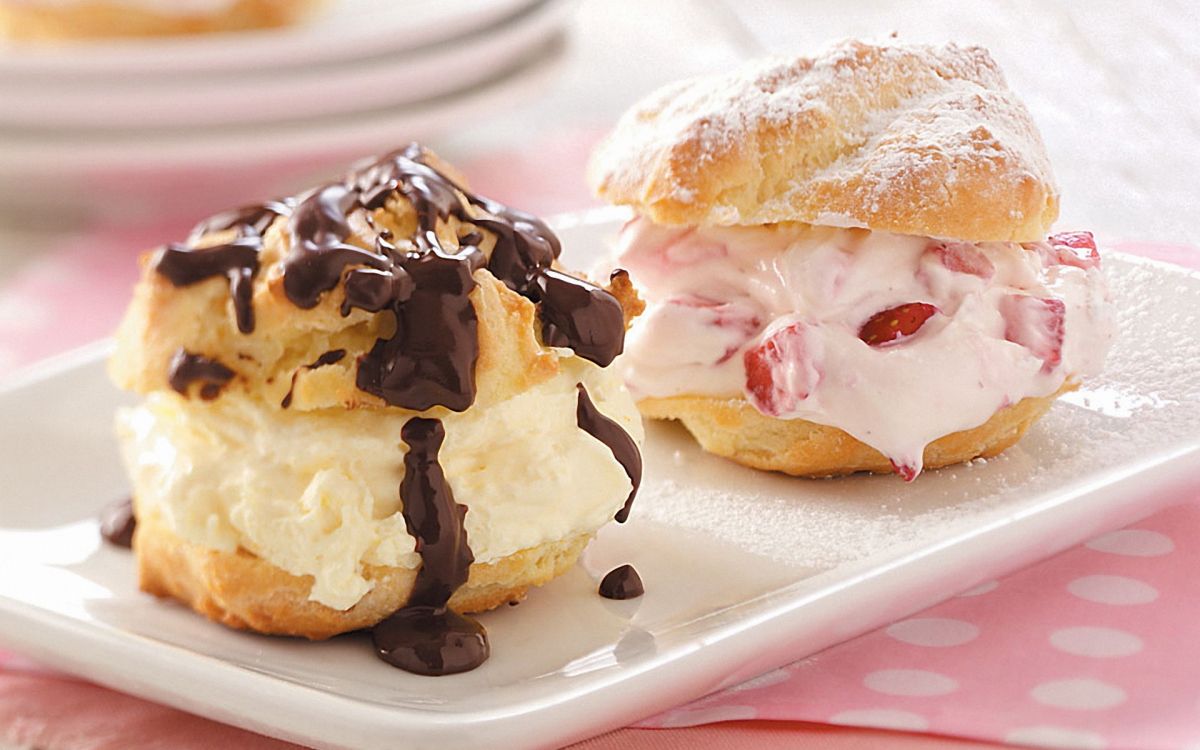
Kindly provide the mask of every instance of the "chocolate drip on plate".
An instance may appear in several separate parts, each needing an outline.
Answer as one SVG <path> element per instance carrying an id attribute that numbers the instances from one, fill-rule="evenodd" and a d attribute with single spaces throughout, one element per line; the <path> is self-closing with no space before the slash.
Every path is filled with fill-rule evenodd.
<path id="1" fill-rule="evenodd" d="M 486 631 L 476 620 L 444 608 L 422 607 L 407 607 L 398 611 L 375 626 L 372 635 L 377 652 L 381 659 L 408 672 L 428 676 L 441 676 L 473 670 L 482 664 L 491 654 Z"/>
<path id="2" fill-rule="evenodd" d="M 154 269 L 177 287 L 186 286 L 217 276 L 228 277 L 238 328 L 243 333 L 253 332 L 255 325 L 252 303 L 253 280 L 259 266 L 258 255 L 262 248 L 262 235 L 277 216 L 286 216 L 291 210 L 290 204 L 281 202 L 270 202 L 260 205 L 249 206 L 218 214 L 198 224 L 193 230 L 186 245 L 170 244 L 161 250 L 154 264 Z M 193 244 L 206 234 L 236 229 L 239 236 L 229 242 L 208 247 L 196 248 Z"/>
<path id="3" fill-rule="evenodd" d="M 112 545 L 131 549 L 133 536 L 136 526 L 136 519 L 133 512 L 132 498 L 125 498 L 109 505 L 101 512 L 100 521 L 100 531 L 103 538 Z"/>
<path id="4" fill-rule="evenodd" d="M 422 560 L 408 604 L 373 628 L 373 640 L 380 658 L 407 671 L 425 675 L 446 675 L 469 670 L 481 665 L 490 653 L 486 633 L 477 622 L 448 610 L 447 603 L 456 590 L 466 582 L 474 559 L 463 523 L 467 508 L 456 503 L 438 460 L 438 454 L 445 435 L 442 423 L 437 419 L 413 418 L 404 425 L 401 436 L 409 448 L 404 458 L 405 472 L 400 489 L 406 526 L 416 540 L 416 549 Z"/>
<path id="5" fill-rule="evenodd" d="M 347 352 L 343 349 L 336 349 L 325 352 L 321 355 L 313 362 L 299 369 L 310 370 L 340 362 L 345 356 Z M 293 398 L 293 392 L 297 375 L 300 371 L 298 370 L 291 375 L 291 383 L 288 391 L 281 403 L 281 407 L 285 409 L 289 408 Z"/>
<path id="6" fill-rule="evenodd" d="M 171 387 L 181 394 L 187 396 L 192 383 L 197 382 L 201 384 L 200 395 L 203 400 L 211 400 L 217 397 L 224 386 L 235 376 L 235 372 L 217 360 L 189 352 L 181 347 L 173 357 L 169 365 L 168 380 Z"/>
<path id="7" fill-rule="evenodd" d="M 577 423 L 580 428 L 606 445 L 625 470 L 633 486 L 623 506 L 614 517 L 617 522 L 624 523 L 627 519 L 633 502 L 641 483 L 642 473 L 642 458 L 637 445 L 618 423 L 602 414 L 595 406 L 583 385 L 578 383 Z"/>
<path id="8" fill-rule="evenodd" d="M 598 590 L 600 595 L 606 598 L 616 600 L 625 600 L 639 597 L 644 594 L 644 586 L 640 576 L 632 565 L 626 564 L 618 567 L 609 572 L 602 580 Z"/>

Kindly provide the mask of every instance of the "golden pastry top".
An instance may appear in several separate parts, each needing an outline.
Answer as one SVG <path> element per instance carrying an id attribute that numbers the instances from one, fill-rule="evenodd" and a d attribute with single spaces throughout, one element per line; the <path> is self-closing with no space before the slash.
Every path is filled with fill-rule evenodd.
<path id="1" fill-rule="evenodd" d="M 759 60 L 727 74 L 697 78 L 670 85 L 648 96 L 627 112 L 593 156 L 588 178 L 597 194 L 610 202 L 628 205 L 654 222 L 666 225 L 758 225 L 790 221 L 978 241 L 1035 241 L 1042 238 L 1058 215 L 1058 195 L 1041 138 L 1025 106 L 1010 89 L 989 53 L 980 47 L 899 45 L 843 41 L 812 57 Z"/>

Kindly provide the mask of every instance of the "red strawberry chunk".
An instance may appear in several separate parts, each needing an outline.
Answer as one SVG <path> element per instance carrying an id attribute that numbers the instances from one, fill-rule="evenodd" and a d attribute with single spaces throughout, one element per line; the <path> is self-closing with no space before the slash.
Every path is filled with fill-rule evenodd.
<path id="1" fill-rule="evenodd" d="M 893 471 L 907 482 L 913 482 L 920 473 L 919 469 L 911 465 L 898 463 L 893 460 L 890 461 Z"/>
<path id="2" fill-rule="evenodd" d="M 749 400 L 760 412 L 772 416 L 780 416 L 795 412 L 801 401 L 807 398 L 821 379 L 806 338 L 807 325 L 801 321 L 772 331 L 757 345 L 746 351 L 743 357 L 746 376 L 745 390 Z"/>
<path id="3" fill-rule="evenodd" d="M 976 276 L 986 280 L 991 279 L 995 272 L 995 266 L 984 253 L 970 243 L 958 242 L 937 242 L 930 245 L 927 251 L 932 254 L 948 269 L 952 271 Z"/>
<path id="4" fill-rule="evenodd" d="M 1005 339 L 1026 348 L 1043 362 L 1042 373 L 1050 372 L 1061 363 L 1064 333 L 1065 305 L 1062 300 L 1054 298 L 1039 298 L 1026 295 L 1008 295 L 1000 300 L 999 310 L 1005 321 Z"/>
<path id="5" fill-rule="evenodd" d="M 937 307 L 928 303 L 914 302 L 900 305 L 877 313 L 864 323 L 859 332 L 859 338 L 869 345 L 876 346 L 891 344 L 916 333 L 930 317 L 939 311 Z"/>
<path id="6" fill-rule="evenodd" d="M 1098 267 L 1100 263 L 1100 257 L 1092 233 L 1084 231 L 1054 234 L 1050 236 L 1047 241 L 1053 249 L 1055 257 L 1059 264 L 1072 266 L 1085 269 Z"/>

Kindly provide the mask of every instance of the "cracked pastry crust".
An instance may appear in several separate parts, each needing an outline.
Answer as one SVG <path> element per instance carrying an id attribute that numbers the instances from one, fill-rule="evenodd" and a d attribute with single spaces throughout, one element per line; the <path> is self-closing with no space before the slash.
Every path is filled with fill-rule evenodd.
<path id="1" fill-rule="evenodd" d="M 210 10 L 199 9 L 189 12 L 179 9 L 158 12 L 142 3 L 129 4 L 118 1 L 95 0 L 73 3 L 39 3 L 34 0 L 2 0 L 0 4 L 0 35 L 26 40 L 91 39 L 126 37 L 170 36 L 282 27 L 297 23 L 322 4 L 323 0 L 233 0 L 223 6 L 218 3 Z M 164 0 L 162 4 L 170 9 L 171 0 Z"/>
<path id="2" fill-rule="evenodd" d="M 666 87 L 633 106 L 597 150 L 589 166 L 589 180 L 598 195 L 612 203 L 628 205 L 658 225 L 757 225 L 788 221 L 976 241 L 1039 241 L 1058 215 L 1059 199 L 1043 144 L 1027 108 L 1013 95 L 989 53 L 980 47 L 881 45 L 845 40 L 817 56 L 758 61 L 724 76 L 697 78 Z"/>
<path id="3" fill-rule="evenodd" d="M 218 276 L 186 286 L 177 286 L 154 270 L 155 252 L 141 257 L 142 273 L 131 304 L 116 334 L 116 351 L 109 361 L 109 374 L 119 387 L 143 394 L 168 388 L 169 364 L 180 348 L 219 361 L 235 373 L 224 389 L 241 391 L 271 404 L 280 404 L 290 391 L 289 409 L 300 411 L 334 408 L 355 409 L 396 409 L 356 386 L 356 358 L 370 351 L 376 340 L 394 334 L 394 318 L 356 308 L 343 317 L 344 284 L 323 295 L 315 307 L 303 311 L 287 298 L 283 286 L 283 263 L 289 242 L 286 217 L 278 217 L 265 232 L 251 298 L 256 321 L 253 332 L 240 332 L 227 279 Z M 478 319 L 479 358 L 477 362 L 475 407 L 484 408 L 548 380 L 559 372 L 558 357 L 540 341 L 534 305 L 482 268 L 473 273 L 477 286 L 469 295 Z M 373 226 L 390 230 L 397 237 L 411 237 L 418 229 L 411 203 L 398 195 L 370 214 Z M 448 246 L 457 246 L 459 237 L 474 230 L 485 237 L 479 248 L 489 256 L 496 238 L 486 229 L 462 225 L 454 218 L 438 223 L 438 235 Z M 626 276 L 610 279 L 608 288 L 625 308 L 627 319 L 638 313 L 641 303 Z M 356 232 L 346 242 L 368 250 L 374 233 L 363 212 L 351 217 Z M 195 247 L 213 246 L 234 238 L 231 230 L 199 237 Z M 339 362 L 316 368 L 305 367 L 333 349 L 347 352 Z M 453 176 L 453 170 L 435 159 L 438 169 Z M 487 214 L 472 207 L 480 217 Z"/>
<path id="4" fill-rule="evenodd" d="M 647 418 L 679 421 L 706 451 L 732 460 L 748 467 L 813 478 L 845 475 L 859 472 L 892 473 L 895 469 L 884 455 L 837 428 L 818 424 L 802 419 L 780 419 L 763 415 L 743 399 L 725 399 L 697 396 L 664 397 L 639 400 L 638 407 Z M 1078 387 L 1069 380 L 1059 391 L 1048 396 L 1026 398 L 997 412 L 983 425 L 940 437 L 925 448 L 924 468 L 934 469 L 961 463 L 978 457 L 989 458 L 999 455 L 1019 441 L 1031 426 L 1045 414 L 1059 396 Z"/>

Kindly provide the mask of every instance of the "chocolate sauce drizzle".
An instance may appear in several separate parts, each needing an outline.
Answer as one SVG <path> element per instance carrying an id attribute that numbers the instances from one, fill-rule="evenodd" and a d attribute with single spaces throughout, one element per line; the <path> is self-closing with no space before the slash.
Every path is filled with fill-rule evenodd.
<path id="1" fill-rule="evenodd" d="M 580 428 L 606 445 L 625 470 L 633 486 L 623 506 L 613 518 L 619 523 L 623 523 L 627 520 L 631 507 L 641 483 L 642 473 L 642 458 L 636 443 L 615 421 L 607 417 L 596 408 L 582 383 L 577 385 L 578 392 L 577 411 L 577 423 Z"/>
<path id="2" fill-rule="evenodd" d="M 133 536 L 136 526 L 136 519 L 133 512 L 132 498 L 125 498 L 107 506 L 100 514 L 100 531 L 103 538 L 112 545 L 131 549 Z"/>
<path id="3" fill-rule="evenodd" d="M 259 205 L 248 206 L 218 214 L 198 224 L 192 231 L 186 244 L 170 244 L 162 249 L 154 262 L 154 269 L 177 287 L 190 285 L 217 276 L 227 276 L 238 327 L 242 333 L 253 332 L 255 325 L 252 303 L 253 280 L 259 266 L 258 256 L 263 244 L 262 235 L 277 216 L 287 216 L 292 210 L 287 202 L 272 201 Z M 236 228 L 238 236 L 229 242 L 204 248 L 196 248 L 194 243 L 207 234 Z"/>
<path id="4" fill-rule="evenodd" d="M 288 391 L 281 402 L 281 408 L 288 409 L 292 401 L 296 378 L 301 369 L 306 370 L 310 370 L 340 362 L 345 356 L 347 352 L 343 349 L 335 349 L 324 353 L 318 357 L 315 361 L 297 370 L 292 373 L 290 386 Z"/>
<path id="5" fill-rule="evenodd" d="M 381 659 L 404 670 L 424 675 L 446 675 L 475 669 L 487 659 L 490 652 L 486 634 L 481 624 L 448 609 L 447 604 L 453 594 L 467 579 L 474 559 L 463 523 L 468 508 L 456 503 L 438 460 L 438 453 L 445 435 L 442 423 L 437 419 L 414 418 L 405 423 L 400 437 L 409 447 L 404 460 L 405 473 L 400 488 L 405 521 L 409 532 L 416 540 L 416 549 L 422 561 L 409 601 L 404 607 L 374 627 L 372 635 L 377 652 Z"/>
<path id="6" fill-rule="evenodd" d="M 171 388 L 187 397 L 191 384 L 198 381 L 201 385 L 199 394 L 203 400 L 214 400 L 226 384 L 235 376 L 235 372 L 217 360 L 189 352 L 181 347 L 173 357 L 169 365 L 168 380 Z"/>
<path id="7" fill-rule="evenodd" d="M 476 314 L 468 296 L 476 285 L 472 273 L 484 266 L 507 286 L 538 304 L 544 341 L 550 346 L 564 346 L 603 366 L 609 364 L 623 347 L 624 321 L 619 303 L 604 290 L 549 268 L 562 250 L 556 235 L 538 218 L 470 193 L 427 163 L 427 155 L 418 144 L 382 157 L 349 176 L 345 183 L 323 187 L 302 199 L 291 219 L 292 246 L 283 267 L 286 296 L 300 307 L 312 307 L 345 276 L 344 314 L 357 307 L 372 312 L 388 309 L 396 315 L 397 330 L 390 338 L 381 338 L 359 362 L 357 386 L 392 405 L 422 411 L 437 405 L 461 412 L 474 402 L 478 347 Z M 378 234 L 373 252 L 346 243 L 352 232 L 346 216 L 356 208 L 376 210 L 398 193 L 412 205 L 417 221 L 414 251 L 399 251 L 386 230 Z M 453 218 L 464 224 L 464 233 L 448 246 L 437 232 L 437 226 Z M 478 250 L 483 236 L 465 225 L 483 228 L 496 238 L 489 259 Z"/>
<path id="8" fill-rule="evenodd" d="M 640 576 L 632 565 L 626 564 L 614 569 L 604 576 L 599 587 L 599 594 L 606 598 L 614 600 L 625 600 L 639 597 L 644 594 L 644 586 Z"/>

